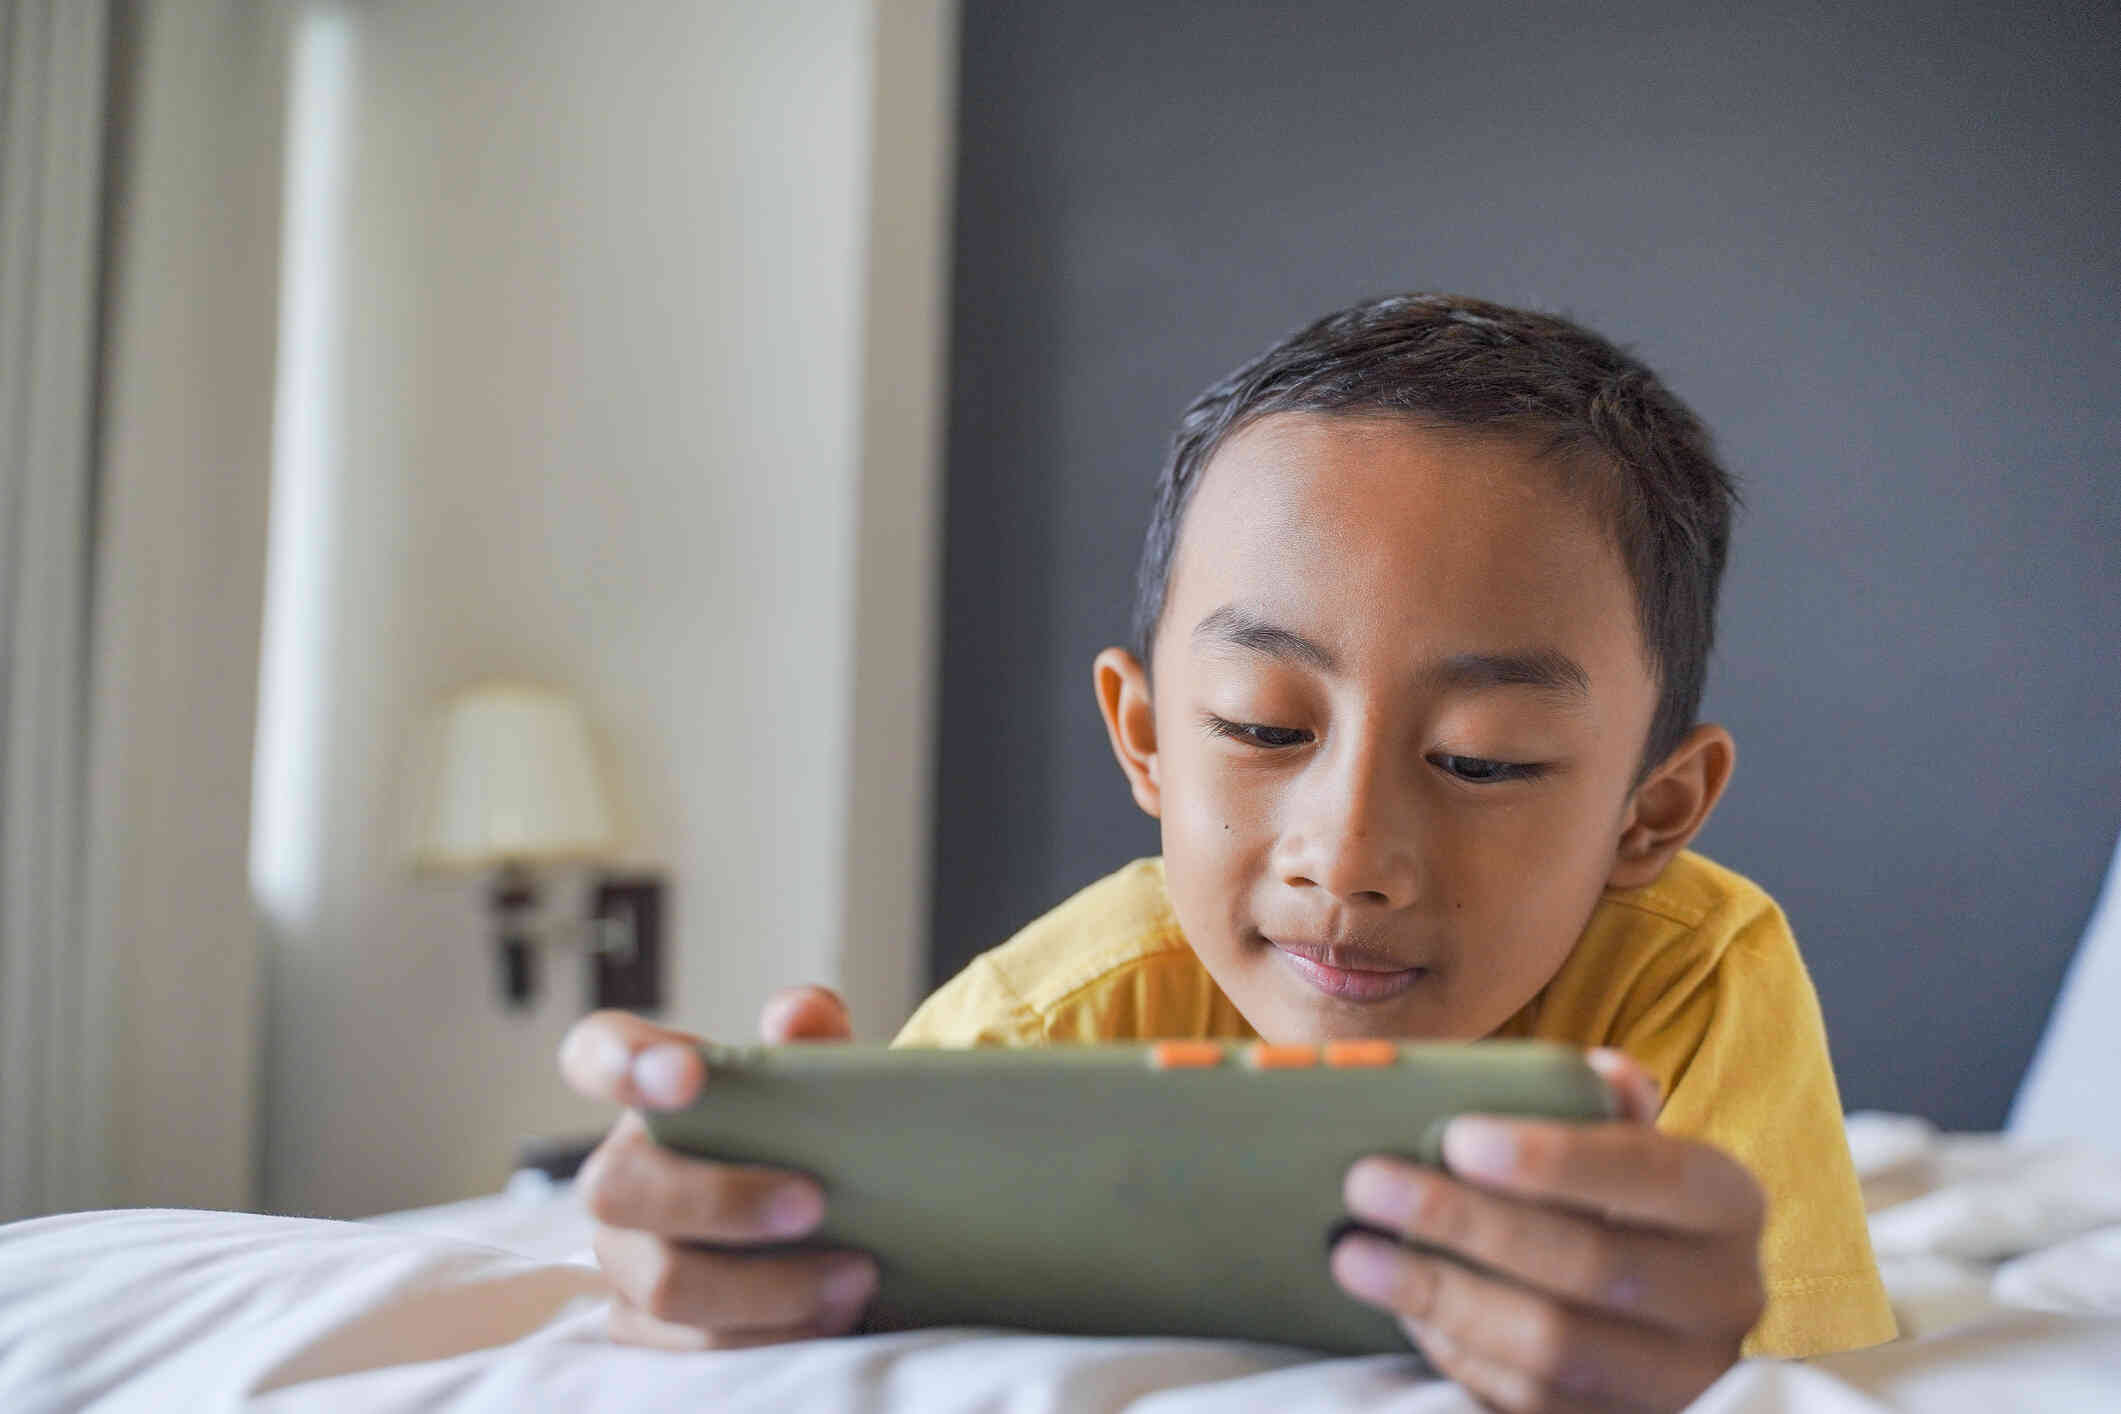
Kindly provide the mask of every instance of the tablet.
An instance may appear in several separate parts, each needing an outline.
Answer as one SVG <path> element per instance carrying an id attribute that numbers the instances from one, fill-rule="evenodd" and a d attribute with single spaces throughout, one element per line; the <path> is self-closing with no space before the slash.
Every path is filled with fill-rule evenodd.
<path id="1" fill-rule="evenodd" d="M 1067 1334 L 1192 1336 L 1257 1340 L 1347 1355 L 1409 1350 L 1397 1320 L 1343 1292 L 1328 1273 L 1328 1248 L 1352 1224 L 1340 1200 L 1344 1173 L 1359 1156 L 1385 1152 L 1436 1165 L 1443 1123 L 1466 1112 L 1597 1121 L 1617 1113 L 1610 1091 L 1577 1051 L 1537 1042 L 1419 1043 L 1344 1041 L 1314 1046 L 1169 1040 L 1162 1043 L 933 1050 L 818 1044 L 771 1047 L 701 1046 L 708 1079 L 692 1107 L 643 1115 L 657 1142 L 694 1156 L 803 1170 L 824 1186 L 827 1219 L 814 1235 L 781 1249 L 854 1248 L 873 1254 L 881 1274 L 871 1327 L 1004 1326 Z"/>

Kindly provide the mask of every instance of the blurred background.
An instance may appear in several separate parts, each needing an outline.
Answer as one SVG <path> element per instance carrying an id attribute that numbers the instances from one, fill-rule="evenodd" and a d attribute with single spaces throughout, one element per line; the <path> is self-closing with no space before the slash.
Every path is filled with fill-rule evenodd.
<path id="1" fill-rule="evenodd" d="M 9 0 L 0 109 L 0 649 L 0 1216 L 128 1203 L 360 1215 L 493 1191 L 528 1143 L 608 1121 L 561 1086 L 552 1055 L 568 1023 L 602 998 L 734 1040 L 772 987 L 821 980 L 849 994 L 864 1039 L 885 1040 L 929 986 L 1096 876 L 1158 846 L 1110 764 L 1090 695 L 1090 656 L 1123 637 L 1150 488 L 1177 413 L 1199 389 L 1297 324 L 1370 293 L 1439 288 L 1566 313 L 1631 347 L 1710 422 L 1746 490 L 1707 710 L 1740 740 L 1739 774 L 1702 847 L 1764 883 L 1789 911 L 1820 990 L 1846 1102 L 1995 1129 L 2035 1048 L 2121 826 L 2121 322 L 2121 22 L 2106 4 L 1690 6 L 991 3 L 944 0 L 516 0 Z"/>

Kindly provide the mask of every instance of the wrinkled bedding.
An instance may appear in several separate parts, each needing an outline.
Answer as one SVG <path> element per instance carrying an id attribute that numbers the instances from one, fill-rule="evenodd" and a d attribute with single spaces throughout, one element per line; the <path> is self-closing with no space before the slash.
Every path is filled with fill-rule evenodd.
<path id="1" fill-rule="evenodd" d="M 699 1356 L 615 1347 L 603 1337 L 605 1290 L 587 1250 L 588 1222 L 564 1187 L 538 1186 L 525 1174 L 506 1194 L 358 1223 L 195 1211 L 129 1210 L 67 1215 L 0 1227 L 0 1410 L 644 1410 L 1127 1411 L 1150 1414 L 1229 1409 L 1474 1411 L 1474 1403 L 1449 1383 L 1417 1380 L 1404 1358 L 1322 1359 L 1281 1347 L 1193 1340 L 1096 1340 L 957 1328 Z M 1849 1124 L 1883 1272 L 1905 1332 L 1893 1345 L 1800 1363 L 1746 1361 L 1696 1403 L 1697 1414 L 1907 1411 L 2121 1410 L 2121 1157 L 2070 1144 L 2022 1145 L 1991 1135 L 1942 1135 L 1907 1117 L 1858 1115 Z"/>

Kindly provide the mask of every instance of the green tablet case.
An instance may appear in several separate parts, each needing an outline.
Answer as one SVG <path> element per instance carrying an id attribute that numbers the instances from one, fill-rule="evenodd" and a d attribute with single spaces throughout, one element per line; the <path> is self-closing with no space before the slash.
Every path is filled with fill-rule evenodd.
<path id="1" fill-rule="evenodd" d="M 1250 1339 L 1350 1355 L 1408 1350 L 1397 1321 L 1343 1293 L 1328 1274 L 1328 1244 L 1350 1224 L 1340 1196 L 1346 1168 L 1363 1154 L 1392 1153 L 1435 1165 L 1443 1121 L 1468 1111 L 1585 1120 L 1613 1115 L 1611 1093 L 1576 1051 L 1540 1043 L 1369 1044 L 1364 1065 L 1324 1063 L 1352 1052 L 1214 1043 L 926 1050 L 830 1045 L 701 1048 L 709 1079 L 691 1108 L 643 1116 L 659 1143 L 696 1156 L 804 1170 L 822 1182 L 828 1203 L 824 1227 L 796 1247 L 848 1247 L 874 1254 L 881 1276 L 871 1324 L 887 1328 L 977 1324 L 1089 1335 L 1149 1334 Z"/>

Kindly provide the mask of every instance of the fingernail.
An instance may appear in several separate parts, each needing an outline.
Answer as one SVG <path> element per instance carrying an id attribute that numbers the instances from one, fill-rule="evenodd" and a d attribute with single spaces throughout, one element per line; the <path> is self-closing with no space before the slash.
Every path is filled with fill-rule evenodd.
<path id="1" fill-rule="evenodd" d="M 1343 1286 L 1361 1298 L 1379 1303 L 1389 1303 L 1395 1293 L 1397 1269 L 1406 1254 L 1381 1240 L 1357 1235 L 1344 1239 L 1335 1248 L 1331 1260 L 1334 1273 Z"/>
<path id="2" fill-rule="evenodd" d="M 854 1261 L 846 1264 L 831 1272 L 825 1279 L 821 1292 L 824 1303 L 834 1312 L 847 1313 L 865 1304 L 873 1293 L 875 1284 L 875 1273 L 867 1262 Z"/>
<path id="3" fill-rule="evenodd" d="M 1506 1177 L 1512 1169 L 1515 1150 L 1514 1136 L 1506 1124 L 1479 1116 L 1462 1116 L 1452 1121 L 1446 1129 L 1443 1141 L 1443 1154 L 1448 1168 L 1455 1173 L 1494 1178 Z"/>
<path id="4" fill-rule="evenodd" d="M 684 1089 L 691 1060 L 682 1047 L 668 1042 L 648 1047 L 633 1059 L 631 1072 L 634 1086 L 644 1100 L 657 1107 L 673 1107 L 681 1105 L 690 1098 Z"/>
<path id="5" fill-rule="evenodd" d="M 807 1232 L 823 1219 L 822 1198 L 811 1188 L 798 1185 L 778 1189 L 769 1200 L 766 1215 L 767 1225 L 773 1235 L 793 1237 Z"/>
<path id="6" fill-rule="evenodd" d="M 1617 1073 L 1631 1076 L 1631 1082 L 1645 1091 L 1649 1099 L 1655 1101 L 1661 1094 L 1661 1083 L 1656 1075 L 1617 1049 L 1606 1047 L 1597 1047 L 1587 1052 L 1587 1060 L 1600 1075 L 1610 1081 Z"/>
<path id="7" fill-rule="evenodd" d="M 1397 1167 L 1366 1159 L 1351 1167 L 1344 1188 L 1344 1199 L 1355 1215 L 1386 1226 L 1403 1229 L 1409 1226 L 1422 1196 L 1422 1182 L 1419 1176 Z"/>
<path id="8" fill-rule="evenodd" d="M 760 1014 L 760 1027 L 762 1038 L 771 1043 L 778 1043 L 785 1039 L 786 1024 L 795 999 L 788 991 L 784 990 L 770 996 Z"/>
<path id="9" fill-rule="evenodd" d="M 594 1039 L 591 1058 L 601 1078 L 614 1086 L 626 1076 L 632 1063 L 632 1051 L 623 1041 L 607 1034 L 597 1034 Z"/>

